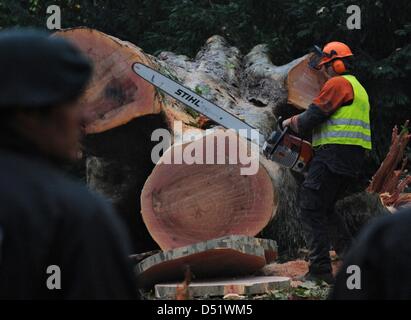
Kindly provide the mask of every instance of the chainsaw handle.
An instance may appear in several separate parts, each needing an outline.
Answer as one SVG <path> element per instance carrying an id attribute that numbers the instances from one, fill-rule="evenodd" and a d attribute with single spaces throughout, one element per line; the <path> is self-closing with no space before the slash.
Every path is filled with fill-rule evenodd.
<path id="1" fill-rule="evenodd" d="M 284 117 L 280 116 L 277 121 L 277 125 L 280 130 L 283 131 L 284 131 L 283 125 L 282 124 L 283 118 Z"/>
<path id="2" fill-rule="evenodd" d="M 284 129 L 283 122 L 283 118 L 284 117 L 280 116 L 277 121 L 277 125 L 281 132 L 288 131 L 288 127 L 289 128 L 287 125 Z"/>
<path id="3" fill-rule="evenodd" d="M 286 135 L 289 128 L 288 126 L 284 129 L 281 123 L 282 121 L 281 122 L 282 117 L 279 117 L 278 122 L 278 126 L 280 130 L 280 135 L 276 140 L 272 147 L 271 151 L 269 153 L 268 158 L 270 158 L 276 149 L 280 144 Z M 271 136 L 269 140 L 273 140 L 271 138 Z M 273 132 L 272 135 L 276 133 L 274 132 Z"/>

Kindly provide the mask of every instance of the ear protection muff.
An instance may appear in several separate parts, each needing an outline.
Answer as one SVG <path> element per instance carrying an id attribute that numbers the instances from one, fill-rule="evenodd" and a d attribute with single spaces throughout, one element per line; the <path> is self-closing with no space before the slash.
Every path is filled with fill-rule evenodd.
<path id="1" fill-rule="evenodd" d="M 332 50 L 328 53 L 321 50 L 321 48 L 316 45 L 314 45 L 314 49 L 312 50 L 313 54 L 311 56 L 308 65 L 309 63 L 309 66 L 317 70 L 319 70 L 322 68 L 318 66 L 323 58 L 327 58 L 330 59 L 334 56 L 338 54 L 337 53 L 335 50 Z M 331 61 L 327 63 L 334 63 Z"/>
<path id="2" fill-rule="evenodd" d="M 321 65 L 319 68 L 319 65 L 324 58 L 329 59 L 329 61 L 325 63 L 326 67 L 331 65 L 333 69 L 337 74 L 341 74 L 345 73 L 347 69 L 346 68 L 345 64 L 342 59 L 338 58 L 338 54 L 335 50 L 331 50 L 329 53 L 327 52 L 322 51 L 321 48 L 315 45 L 313 51 L 312 50 L 313 53 L 310 58 L 309 62 L 309 66 L 317 70 L 321 70 Z"/>
<path id="3" fill-rule="evenodd" d="M 334 71 L 338 74 L 342 74 L 342 73 L 346 72 L 346 67 L 344 63 L 341 59 L 337 59 L 333 61 L 332 62 L 332 67 Z"/>

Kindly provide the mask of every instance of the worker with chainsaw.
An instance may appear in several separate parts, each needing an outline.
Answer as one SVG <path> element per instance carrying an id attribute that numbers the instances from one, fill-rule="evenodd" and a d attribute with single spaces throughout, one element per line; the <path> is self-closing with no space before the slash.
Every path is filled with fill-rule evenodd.
<path id="1" fill-rule="evenodd" d="M 313 101 L 306 111 L 283 121 L 282 126 L 288 126 L 299 135 L 311 134 L 314 151 L 314 156 L 309 166 L 305 180 L 302 185 L 299 202 L 302 222 L 307 244 L 310 251 L 309 256 L 310 263 L 309 271 L 302 280 L 322 280 L 332 284 L 333 280 L 329 251 L 332 245 L 337 254 L 341 257 L 349 246 L 352 238 L 342 218 L 334 210 L 335 204 L 339 196 L 353 179 L 357 177 L 362 168 L 366 150 L 370 150 L 372 146 L 369 115 L 370 107 L 367 92 L 354 75 L 350 73 L 350 62 L 353 56 L 352 52 L 346 44 L 339 42 L 330 42 L 322 49 L 315 47 L 315 51 L 310 60 L 310 65 L 316 69 L 325 73 L 329 79 L 324 84 L 319 94 Z"/>

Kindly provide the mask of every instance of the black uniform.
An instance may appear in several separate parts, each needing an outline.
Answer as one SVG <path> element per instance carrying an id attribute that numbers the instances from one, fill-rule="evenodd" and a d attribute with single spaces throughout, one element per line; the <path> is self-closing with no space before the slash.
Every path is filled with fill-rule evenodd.
<path id="1" fill-rule="evenodd" d="M 358 238 L 355 245 L 346 257 L 343 265 L 337 277 L 335 286 L 331 296 L 332 299 L 405 299 L 411 299 L 411 249 L 410 245 L 411 241 L 411 209 L 406 209 L 401 212 L 385 217 L 380 218 L 365 228 Z M 360 287 L 348 289 L 347 282 L 352 283 L 348 277 L 353 276 L 354 272 L 347 273 L 347 268 L 353 265 L 358 266 L 360 271 Z"/>
<path id="2" fill-rule="evenodd" d="M 136 298 L 136 287 L 131 265 L 127 257 L 130 252 L 125 230 L 114 215 L 111 208 L 104 201 L 81 186 L 65 177 L 48 161 L 29 148 L 25 148 L 24 152 L 18 148 L 0 147 L 0 299 L 43 299 L 47 298 L 80 299 L 129 299 Z M 47 279 L 53 273 L 47 274 L 47 268 L 52 265 L 59 266 L 61 273 L 61 289 L 50 290 L 47 286 Z"/>
<path id="3" fill-rule="evenodd" d="M 336 201 L 345 191 L 351 182 L 358 176 L 358 172 L 362 165 L 365 151 L 362 147 L 346 145 L 335 145 L 332 144 L 319 147 L 314 151 L 315 155 L 310 165 L 307 175 L 299 193 L 300 197 L 300 213 L 308 247 L 310 248 L 310 272 L 315 273 L 331 273 L 331 263 L 329 252 L 332 245 L 338 255 L 343 255 L 350 245 L 352 237 L 340 215 L 336 213 L 334 209 Z"/>
<path id="4" fill-rule="evenodd" d="M 352 237 L 341 217 L 334 210 L 335 204 L 337 200 L 354 180 L 358 180 L 365 158 L 365 149 L 360 146 L 337 144 L 326 144 L 316 148 L 305 179 L 301 187 L 299 203 L 303 228 L 306 237 L 307 245 L 310 250 L 309 258 L 310 262 L 310 274 L 331 274 L 331 261 L 329 255 L 329 251 L 332 245 L 338 255 L 343 255 L 350 245 Z M 353 88 L 348 84 L 352 94 L 347 96 L 339 85 L 325 85 L 316 101 L 321 102 L 321 107 L 313 103 L 306 111 L 298 116 L 298 126 L 297 131 L 301 134 L 309 134 L 317 126 L 322 124 L 340 107 L 351 104 L 353 100 Z M 341 77 L 337 77 L 332 83 L 336 80 L 341 81 Z"/>

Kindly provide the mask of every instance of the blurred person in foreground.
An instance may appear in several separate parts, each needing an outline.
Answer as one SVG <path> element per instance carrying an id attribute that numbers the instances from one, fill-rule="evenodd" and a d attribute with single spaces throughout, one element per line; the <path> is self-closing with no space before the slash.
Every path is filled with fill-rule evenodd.
<path id="1" fill-rule="evenodd" d="M 360 235 L 356 243 L 347 255 L 343 265 L 337 276 L 334 289 L 331 293 L 330 299 L 347 300 L 391 300 L 396 299 L 407 300 L 411 300 L 411 208 L 407 208 L 388 216 L 378 219 L 366 227 Z"/>
<path id="2" fill-rule="evenodd" d="M 11 29 L 0 32 L 0 299 L 130 299 L 137 298 L 136 284 L 128 258 L 129 242 L 123 227 L 114 215 L 111 207 L 84 187 L 69 179 L 58 169 L 61 164 L 77 158 L 81 133 L 82 114 L 77 101 L 92 74 L 91 63 L 71 44 L 64 40 L 33 29 Z"/>

